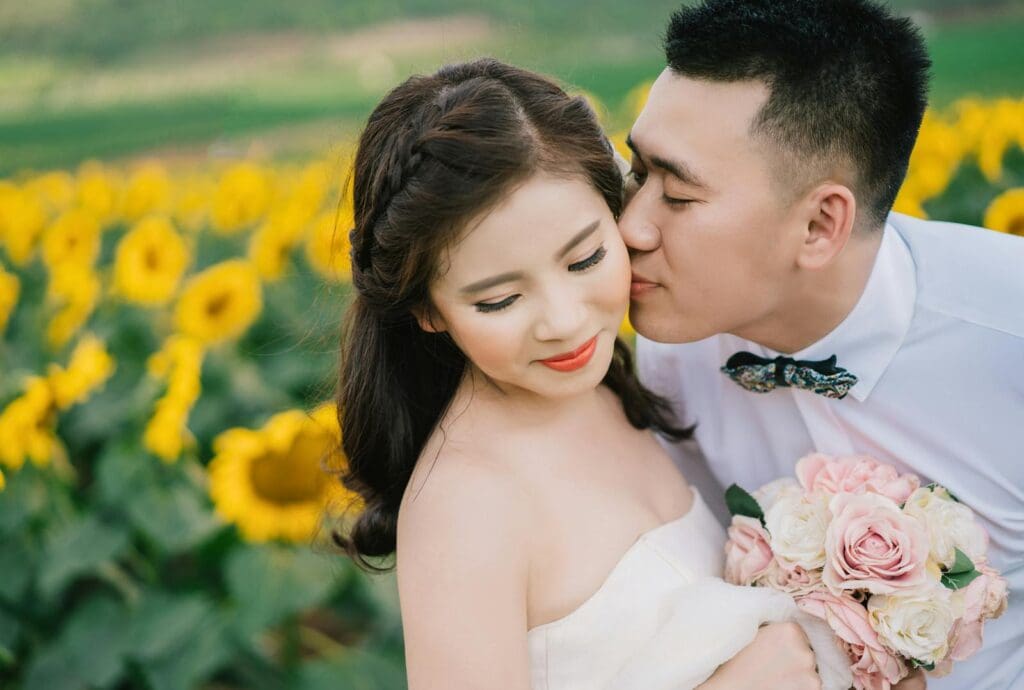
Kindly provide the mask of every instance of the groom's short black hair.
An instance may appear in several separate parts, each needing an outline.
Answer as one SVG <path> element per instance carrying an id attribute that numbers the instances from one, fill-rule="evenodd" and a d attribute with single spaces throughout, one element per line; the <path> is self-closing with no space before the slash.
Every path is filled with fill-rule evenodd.
<path id="1" fill-rule="evenodd" d="M 681 9 L 672 16 L 664 40 L 667 64 L 675 73 L 688 77 L 716 81 L 762 80 L 771 93 L 753 124 L 753 131 L 766 136 L 784 151 L 788 166 L 803 166 L 812 161 L 832 163 L 844 159 L 853 164 L 856 176 L 855 193 L 875 224 L 883 223 L 901 186 L 927 103 L 928 74 L 931 63 L 921 34 L 908 19 L 897 17 L 871 0 L 706 0 Z M 807 169 L 788 170 L 798 179 Z"/>

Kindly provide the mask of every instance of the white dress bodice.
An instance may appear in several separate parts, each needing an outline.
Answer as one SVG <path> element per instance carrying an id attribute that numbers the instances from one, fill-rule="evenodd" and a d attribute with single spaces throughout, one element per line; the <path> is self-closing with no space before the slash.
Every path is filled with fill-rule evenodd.
<path id="1" fill-rule="evenodd" d="M 576 609 L 561 618 L 528 630 L 532 690 L 687 690 L 705 681 L 717 667 L 749 643 L 762 623 L 800 619 L 790 597 L 767 589 L 731 586 L 722 580 L 726 532 L 695 489 L 693 506 L 685 515 L 642 534 L 618 561 L 600 587 Z M 845 658 L 838 656 L 830 632 L 819 630 L 828 659 L 819 658 L 819 666 L 845 666 Z M 848 668 L 837 671 L 844 675 L 849 688 Z"/>

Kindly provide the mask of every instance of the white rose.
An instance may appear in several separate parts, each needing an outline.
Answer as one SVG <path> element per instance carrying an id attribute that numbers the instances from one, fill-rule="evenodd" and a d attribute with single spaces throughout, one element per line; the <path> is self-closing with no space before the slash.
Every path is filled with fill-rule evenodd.
<path id="1" fill-rule="evenodd" d="M 928 534 L 930 543 L 930 557 L 946 569 L 955 561 L 955 548 L 959 548 L 976 563 L 983 559 L 987 551 L 988 537 L 981 525 L 975 520 L 973 512 L 966 506 L 952 499 L 947 490 L 937 486 L 934 490 L 924 487 L 915 491 L 908 499 L 903 509 L 904 513 L 913 517 L 923 526 Z"/>
<path id="2" fill-rule="evenodd" d="M 868 602 L 868 613 L 870 624 L 884 644 L 901 655 L 915 659 L 925 664 L 941 662 L 949 653 L 950 634 L 957 619 L 963 615 L 962 602 L 951 595 L 951 591 L 940 585 L 932 588 L 889 595 L 873 595 Z"/>
<path id="3" fill-rule="evenodd" d="M 799 566 L 806 570 L 813 570 L 823 567 L 826 559 L 825 548 L 826 533 L 831 517 L 828 507 L 828 497 L 824 495 L 815 495 L 805 496 L 793 493 L 783 493 L 765 513 L 765 522 L 766 528 L 770 536 L 772 549 L 778 558 L 785 561 L 792 566 Z"/>
<path id="4" fill-rule="evenodd" d="M 766 513 L 774 504 L 779 498 L 789 495 L 803 495 L 803 490 L 799 483 L 794 479 L 790 477 L 785 477 L 773 481 L 766 484 L 752 493 L 752 495 L 757 501 L 762 510 Z"/>

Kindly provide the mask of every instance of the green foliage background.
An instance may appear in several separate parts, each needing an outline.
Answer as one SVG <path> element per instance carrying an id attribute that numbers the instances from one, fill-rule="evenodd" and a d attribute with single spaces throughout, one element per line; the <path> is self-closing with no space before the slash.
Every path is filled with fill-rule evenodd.
<path id="1" fill-rule="evenodd" d="M 145 313 L 119 305 L 94 316 L 95 328 L 118 361 L 118 372 L 96 399 L 62 416 L 58 430 L 72 458 L 71 475 L 25 466 L 0 494 L 0 687 L 39 690 L 86 688 L 234 688 L 311 690 L 404 687 L 400 623 L 391 579 L 366 577 L 343 559 L 318 550 L 277 544 L 250 544 L 214 517 L 198 464 L 163 465 L 135 442 L 158 391 L 135 386 L 159 340 Z M 361 84 L 350 71 L 307 55 L 279 70 L 253 73 L 207 90 L 179 89 L 143 98 L 119 96 L 77 104 L 54 97 L 78 80 L 110 74 L 114 82 L 131 69 L 173 74 L 179 61 L 225 37 L 291 34 L 305 39 L 410 17 L 481 14 L 499 28 L 484 44 L 393 57 L 395 76 L 485 52 L 558 76 L 610 105 L 609 124 L 614 130 L 629 124 L 624 94 L 662 69 L 657 37 L 676 2 L 625 3 L 609 0 L 552 2 L 362 1 L 192 0 L 39 0 L 0 3 L 0 159 L 0 175 L 73 166 L 86 159 L 187 152 L 193 159 L 235 155 L 268 136 L 271 155 L 300 158 L 351 137 L 388 84 Z M 264 313 L 238 346 L 212 353 L 203 370 L 203 395 L 189 422 L 206 460 L 215 434 L 233 425 L 255 426 L 280 409 L 308 406 L 330 389 L 342 289 L 326 289 L 300 259 L 295 277 L 267 292 Z M 935 62 L 934 101 L 941 105 L 963 95 L 1022 95 L 1024 2 L 978 3 L 949 0 L 893 2 L 922 20 Z M 52 357 L 39 338 L 45 275 L 39 264 L 22 273 L 23 300 L 0 347 L 0 406 L 17 394 L 21 373 L 43 370 Z M 977 225 L 996 190 L 973 165 L 963 166 L 944 195 L 925 204 L 929 214 Z M 203 264 L 245 253 L 241 243 L 211 239 L 195 253 Z M 1024 184 L 1024 153 L 1010 152 L 1003 188 Z M 105 234 L 106 258 L 124 228 Z M 289 138 L 307 124 L 319 128 L 311 135 Z"/>

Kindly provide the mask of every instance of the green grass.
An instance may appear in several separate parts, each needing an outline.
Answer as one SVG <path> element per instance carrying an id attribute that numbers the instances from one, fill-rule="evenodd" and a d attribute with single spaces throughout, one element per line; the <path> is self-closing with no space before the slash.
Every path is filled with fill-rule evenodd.
<path id="1" fill-rule="evenodd" d="M 32 21 L 57 31 L 21 62 L 9 55 L 0 65 L 10 90 L 0 118 L 0 176 L 20 170 L 73 166 L 86 158 L 116 158 L 155 149 L 202 145 L 221 140 L 235 140 L 313 122 L 335 122 L 330 132 L 354 132 L 385 88 L 360 86 L 351 66 L 307 61 L 286 65 L 199 93 L 180 88 L 145 101 L 118 94 L 91 106 L 51 106 L 47 95 L 79 80 L 127 69 L 173 72 L 175 64 L 187 64 L 194 39 L 244 27 L 256 30 L 279 22 L 278 28 L 307 28 L 320 20 L 323 30 L 333 30 L 361 4 L 314 0 L 281 19 L 282 5 L 268 0 L 252 0 L 248 14 L 230 11 L 237 0 L 197 5 L 198 0 L 182 0 L 176 3 L 140 3 L 125 5 L 126 16 L 138 20 L 136 33 L 120 33 L 126 44 L 107 57 L 115 67 L 67 61 L 67 54 L 91 55 L 74 44 L 75 30 L 55 27 L 53 17 L 43 14 Z M 663 66 L 658 35 L 673 3 L 666 0 L 631 5 L 637 12 L 626 18 L 622 3 L 600 0 L 587 12 L 581 0 L 558 3 L 476 3 L 504 22 L 485 48 L 461 48 L 395 59 L 394 76 L 433 70 L 441 59 L 464 59 L 485 49 L 494 56 L 550 74 L 595 94 L 611 111 L 610 127 L 617 129 L 630 124 L 619 106 L 624 95 L 637 84 L 658 75 Z M 938 107 L 967 94 L 1024 96 L 1024 51 L 1019 48 L 1024 29 L 1023 12 L 927 27 L 926 34 L 934 61 L 932 99 Z M 448 0 L 440 6 L 419 0 L 402 7 L 423 15 L 429 8 L 466 9 L 469 0 Z M 379 3 L 351 23 L 397 14 L 397 5 Z M 24 16 L 59 1 L 41 0 L 39 5 L 22 5 L 21 26 L 32 22 Z M 70 2 L 73 12 L 66 24 L 81 33 L 80 2 Z M 181 39 L 182 26 L 192 27 L 198 16 L 209 20 L 188 40 Z M 99 18 L 111 10 L 113 0 L 93 0 L 89 4 Z M 105 42 L 102 34 L 116 30 L 98 21 L 90 41 Z M 0 39 L 0 57 L 15 49 Z M 27 95 L 22 106 L 14 106 L 13 94 Z M 577 28 L 566 30 L 565 25 L 575 19 Z M 943 0 L 935 6 L 955 4 L 955 0 Z M 0 25 L 8 18 L 0 8 Z"/>
<path id="2" fill-rule="evenodd" d="M 968 94 L 984 96 L 1008 95 L 1019 98 L 1024 95 L 1024 16 L 1018 16 L 937 27 L 929 37 L 929 45 L 934 64 L 932 98 L 934 104 L 941 105 Z"/>

